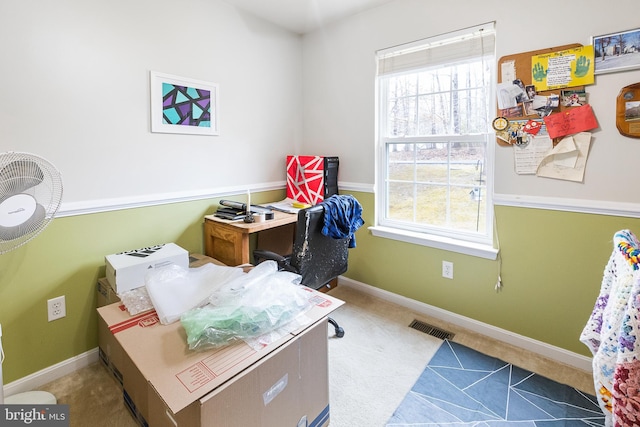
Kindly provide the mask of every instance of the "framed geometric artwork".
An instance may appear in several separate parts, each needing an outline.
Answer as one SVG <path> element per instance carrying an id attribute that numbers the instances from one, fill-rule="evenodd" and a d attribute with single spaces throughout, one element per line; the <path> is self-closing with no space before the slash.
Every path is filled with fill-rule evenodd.
<path id="1" fill-rule="evenodd" d="M 208 82 L 151 71 L 150 75 L 151 121 L 151 131 L 161 133 L 193 134 L 200 135 L 219 135 L 219 88 L 217 84 Z"/>

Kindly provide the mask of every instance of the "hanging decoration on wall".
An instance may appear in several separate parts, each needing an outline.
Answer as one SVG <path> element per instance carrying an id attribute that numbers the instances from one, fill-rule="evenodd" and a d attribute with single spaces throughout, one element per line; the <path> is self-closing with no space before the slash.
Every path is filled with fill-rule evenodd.
<path id="1" fill-rule="evenodd" d="M 592 45 L 594 46 L 595 60 L 594 64 L 595 68 L 595 74 L 600 74 L 624 71 L 640 68 L 640 55 L 638 55 L 640 48 L 637 41 L 640 36 L 640 27 L 636 29 L 592 37 Z"/>
<path id="2" fill-rule="evenodd" d="M 543 122 L 544 118 L 554 113 L 564 111 L 587 103 L 586 95 L 583 84 L 593 81 L 593 48 L 575 43 L 508 55 L 500 58 L 498 62 L 497 109 L 497 117 L 505 118 L 512 127 L 518 126 L 524 134 L 519 141 L 517 133 L 496 129 L 497 144 L 503 146 L 522 146 L 523 141 L 532 142 L 533 138 L 545 135 L 546 129 Z M 541 126 L 532 129 L 531 121 L 535 121 Z"/>
<path id="3" fill-rule="evenodd" d="M 180 77 L 151 71 L 150 76 L 151 104 L 151 132 L 205 135 L 219 135 L 219 89 L 217 84 L 203 81 Z"/>
<path id="4" fill-rule="evenodd" d="M 636 83 L 628 86 L 623 87 L 618 96 L 616 102 L 616 126 L 618 130 L 622 135 L 635 138 L 640 138 L 640 83 Z"/>
<path id="5" fill-rule="evenodd" d="M 592 45 L 588 45 L 531 56 L 531 77 L 537 91 L 544 91 L 593 84 L 594 82 L 594 69 L 593 65 L 594 55 L 594 50 Z"/>
<path id="6" fill-rule="evenodd" d="M 513 147 L 515 173 L 576 182 L 583 182 L 591 140 L 591 131 L 599 127 L 584 87 L 594 82 L 594 47 L 572 44 L 510 55 L 500 58 L 498 63 L 497 116 L 493 123 L 498 145 Z M 508 127 L 501 130 L 506 122 Z"/>

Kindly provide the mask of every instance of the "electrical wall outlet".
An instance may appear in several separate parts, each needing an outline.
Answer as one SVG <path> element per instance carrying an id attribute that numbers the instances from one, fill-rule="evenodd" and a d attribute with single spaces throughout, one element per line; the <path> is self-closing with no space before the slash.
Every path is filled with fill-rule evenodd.
<path id="1" fill-rule="evenodd" d="M 453 279 L 453 263 L 448 261 L 443 261 L 442 264 L 442 277 L 450 279 Z"/>
<path id="2" fill-rule="evenodd" d="M 47 301 L 48 315 L 48 322 L 62 318 L 66 316 L 66 308 L 65 295 L 50 299 Z"/>

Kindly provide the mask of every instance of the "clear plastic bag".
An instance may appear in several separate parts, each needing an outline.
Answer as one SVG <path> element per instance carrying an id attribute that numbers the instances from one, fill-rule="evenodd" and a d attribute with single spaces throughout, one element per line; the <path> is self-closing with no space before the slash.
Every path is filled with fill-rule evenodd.
<path id="1" fill-rule="evenodd" d="M 277 264 L 271 260 L 262 263 L 245 275 L 229 282 L 211 294 L 208 305 L 188 311 L 181 318 L 181 322 L 187 334 L 187 342 L 191 350 L 198 350 L 221 347 L 239 339 L 244 340 L 259 337 L 291 323 L 295 329 L 296 318 L 308 310 L 311 306 L 308 293 L 299 284 L 299 276 L 292 273 L 277 271 Z"/>
<path id="2" fill-rule="evenodd" d="M 145 277 L 145 286 L 149 297 L 158 314 L 160 322 L 164 324 L 169 324 L 179 320 L 182 314 L 191 309 L 202 306 L 208 303 L 208 299 L 214 290 L 237 278 L 245 276 L 241 268 L 222 266 L 208 263 L 199 267 L 186 269 L 175 265 L 170 265 L 162 268 L 150 270 Z"/>

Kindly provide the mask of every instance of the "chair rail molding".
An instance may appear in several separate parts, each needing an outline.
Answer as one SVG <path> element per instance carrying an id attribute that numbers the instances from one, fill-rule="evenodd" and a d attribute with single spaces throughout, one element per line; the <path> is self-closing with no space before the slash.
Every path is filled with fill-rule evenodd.
<path id="1" fill-rule="evenodd" d="M 640 204 L 636 203 L 627 203 L 596 200 L 559 198 L 522 195 L 501 194 L 497 193 L 493 195 L 494 205 L 540 209 L 604 215 L 636 218 L 640 218 Z"/>

